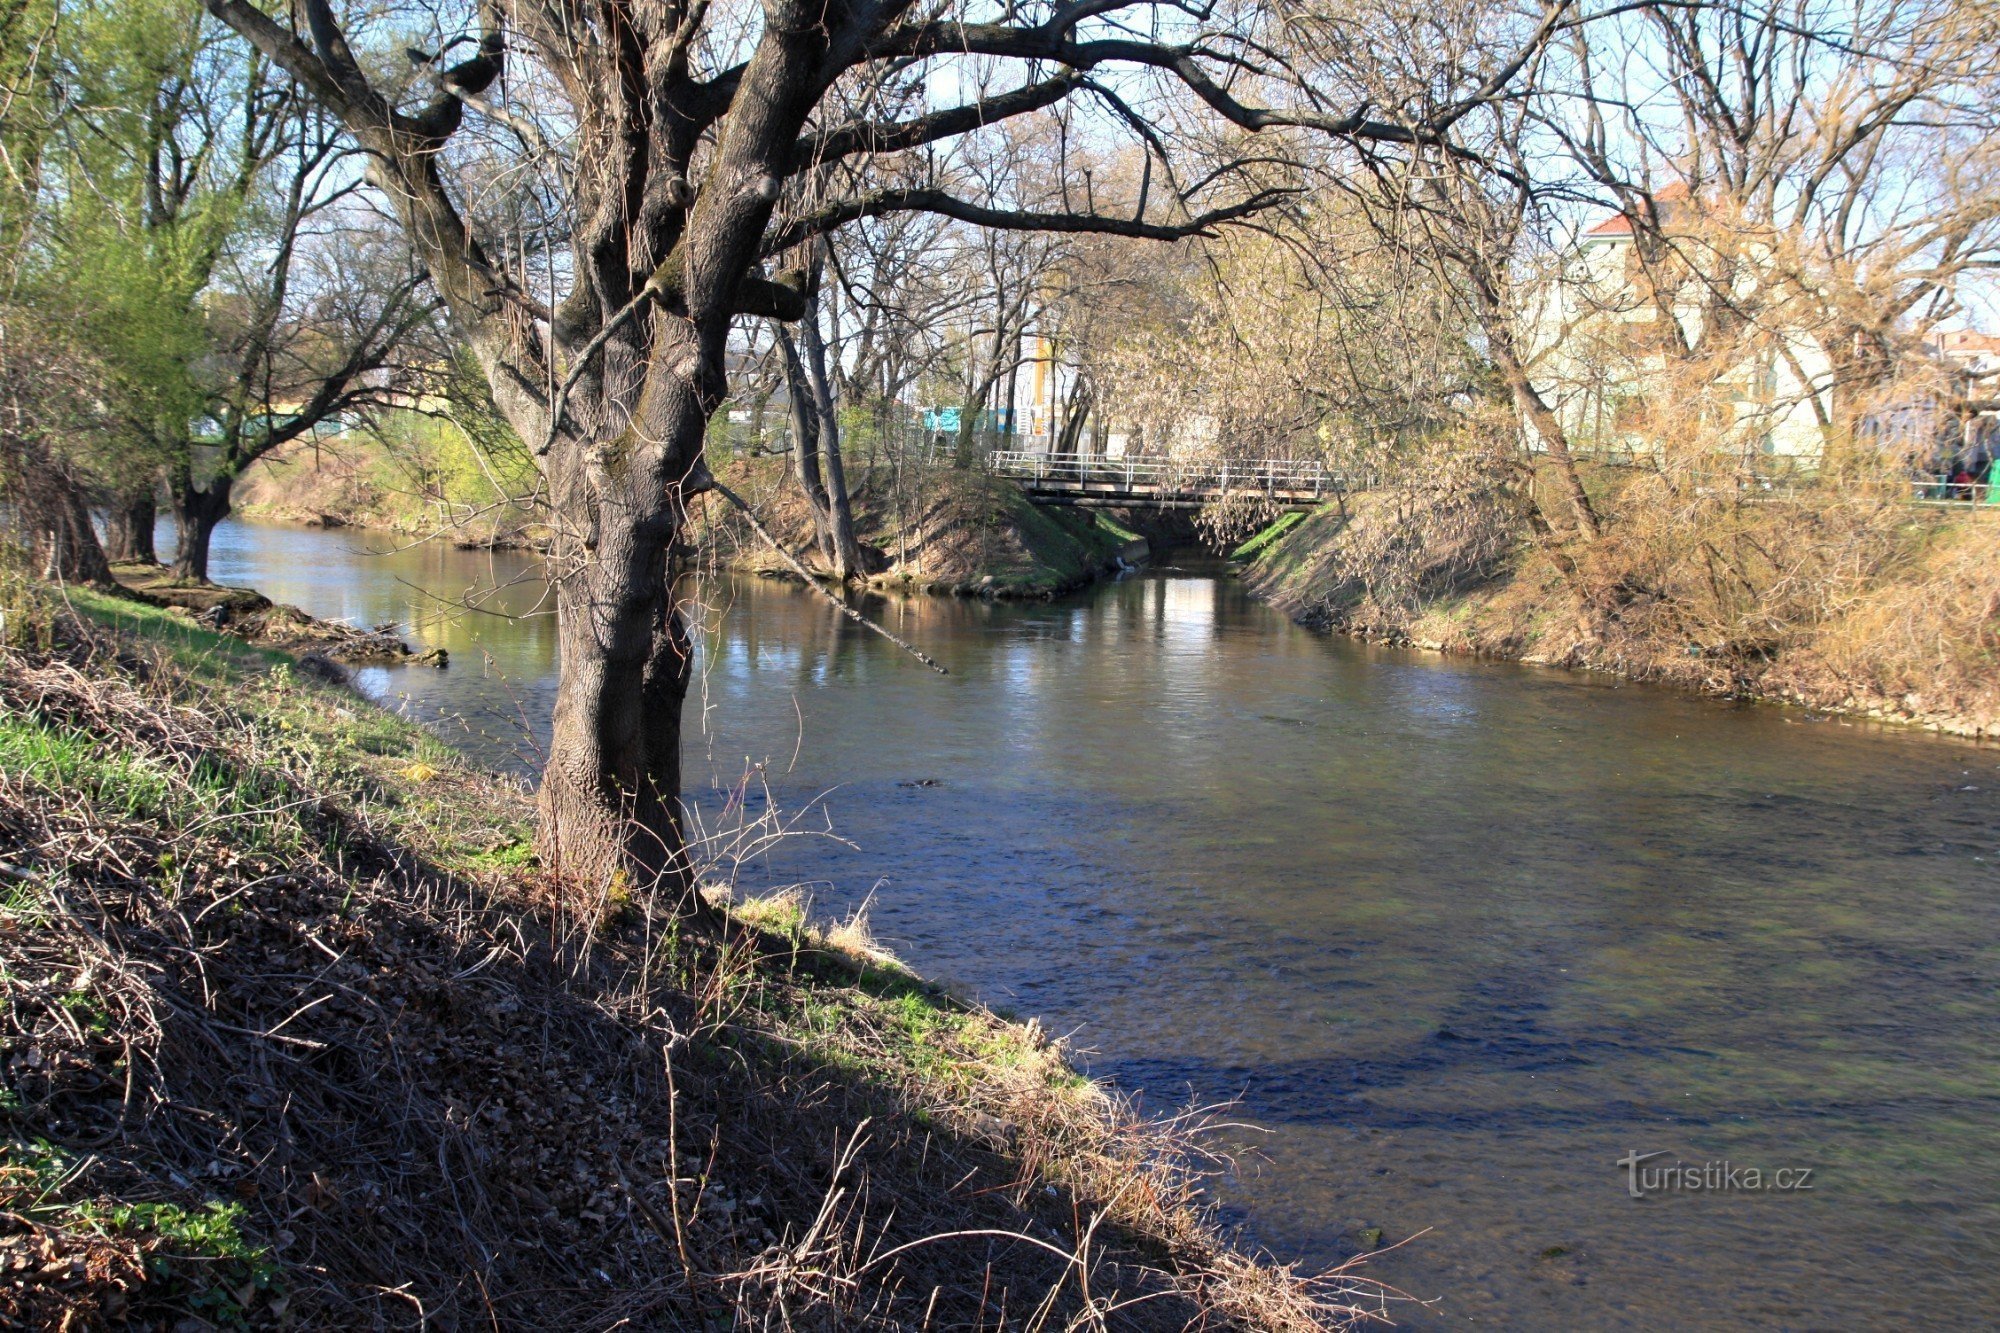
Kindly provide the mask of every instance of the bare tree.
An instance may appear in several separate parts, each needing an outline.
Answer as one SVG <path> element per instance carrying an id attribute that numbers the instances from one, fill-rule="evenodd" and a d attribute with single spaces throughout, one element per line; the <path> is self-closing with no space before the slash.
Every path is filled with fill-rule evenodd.
<path id="1" fill-rule="evenodd" d="M 450 10 L 435 10 L 441 51 L 420 54 L 420 100 L 370 74 L 330 0 L 302 0 L 298 32 L 244 0 L 204 1 L 344 123 L 492 385 L 495 401 L 545 460 L 555 529 L 562 674 L 541 798 L 543 851 L 568 871 L 647 884 L 687 879 L 678 809 L 681 709 L 690 648 L 671 596 L 669 556 L 684 529 L 688 502 L 715 485 L 701 458 L 707 421 L 725 399 L 729 331 L 742 315 L 801 319 L 808 282 L 803 264 L 771 279 L 762 266 L 849 222 L 899 212 L 929 212 L 990 229 L 1182 238 L 1250 215 L 1282 195 L 1287 182 L 1252 173 L 1226 135 L 1208 136 L 1223 161 L 1197 174 L 1159 170 L 1128 207 L 926 170 L 936 147 L 1087 94 L 1163 153 L 1177 150 L 1166 129 L 1138 115 L 1140 84 L 1167 98 L 1176 88 L 1239 131 L 1305 123 L 1357 137 L 1411 132 L 1363 112 L 1277 113 L 1251 105 L 1257 49 L 1245 34 L 1205 25 L 1190 11 L 1103 0 L 1012 7 L 990 24 L 897 2 L 769 0 L 758 10 L 665 0 L 612 0 L 583 12 L 550 0 L 482 1 L 470 35 L 453 30 Z M 568 242 L 563 258 L 534 269 L 530 249 L 486 231 L 446 175 L 452 142 L 471 114 L 514 126 L 531 117 L 511 100 L 516 87 L 541 99 L 548 128 L 525 128 L 520 141 L 554 143 Z M 884 68 L 925 87 L 924 72 L 950 70 L 962 101 L 903 114 L 831 95 L 837 87 L 880 86 Z M 859 155 L 907 154 L 912 168 L 888 183 L 872 175 L 790 208 L 786 183 Z M 559 300 L 536 295 L 537 281 L 566 288 Z M 448 65 L 441 53 L 467 44 L 474 54 Z M 1157 20 L 1164 39 L 1137 37 Z"/>
<path id="2" fill-rule="evenodd" d="M 355 185 L 343 175 L 344 149 L 337 125 L 323 108 L 304 100 L 289 106 L 259 183 L 270 196 L 264 226 L 240 228 L 230 249 L 215 257 L 221 292 L 211 293 L 208 323 L 212 349 L 204 385 L 207 433 L 169 440 L 168 491 L 181 537 L 173 569 L 177 578 L 205 582 L 212 534 L 231 509 L 232 487 L 247 468 L 279 447 L 393 399 L 398 386 L 391 372 L 393 358 L 433 311 L 422 291 L 426 277 L 403 248 L 359 239 L 347 229 L 362 218 L 350 217 Z"/>
<path id="3" fill-rule="evenodd" d="M 1766 0 L 1743 7 L 1651 7 L 1576 25 L 1560 42 L 1566 98 L 1548 100 L 1538 118 L 1587 180 L 1622 213 L 1638 239 L 1632 253 L 1658 311 L 1665 352 L 1683 360 L 1727 356 L 1730 345 L 1759 339 L 1812 387 L 1804 394 L 1838 456 L 1878 391 L 1897 382 L 1933 327 L 1965 310 L 1966 289 L 2000 263 L 2000 18 L 1989 8 L 1943 0 L 1899 0 L 1859 9 L 1812 0 Z M 1830 364 L 1822 374 L 1797 363 L 1805 340 Z M 1673 115 L 1643 109 L 1670 96 Z"/>
<path id="4" fill-rule="evenodd" d="M 821 282 L 825 273 L 825 237 L 816 239 L 806 273 L 806 292 L 797 341 L 783 323 L 775 323 L 792 420 L 794 473 L 811 510 L 819 549 L 828 569 L 844 581 L 866 571 L 855 533 L 852 507 L 841 446 L 835 382 L 821 325 Z"/>

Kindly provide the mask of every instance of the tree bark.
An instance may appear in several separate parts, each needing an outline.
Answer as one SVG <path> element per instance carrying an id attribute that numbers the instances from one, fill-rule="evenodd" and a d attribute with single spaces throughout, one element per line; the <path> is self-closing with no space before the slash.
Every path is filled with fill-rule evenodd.
<path id="1" fill-rule="evenodd" d="M 155 542 L 155 531 L 157 519 L 157 496 L 150 482 L 143 487 L 114 496 L 107 514 L 106 554 L 111 562 L 158 564 Z"/>
<path id="2" fill-rule="evenodd" d="M 806 499 L 814 526 L 816 547 L 829 571 L 838 568 L 833 533 L 830 498 L 821 471 L 820 429 L 821 419 L 807 370 L 791 332 L 781 327 L 777 334 L 783 358 L 793 440 L 793 473 Z"/>
<path id="3" fill-rule="evenodd" d="M 961 470 L 973 467 L 980 457 L 975 438 L 976 423 L 983 410 L 985 387 L 976 387 L 976 376 L 969 371 L 964 403 L 962 407 L 958 430 L 954 438 L 953 465 Z"/>
<path id="4" fill-rule="evenodd" d="M 1489 351 L 1501 374 L 1516 408 L 1543 443 L 1547 455 L 1554 464 L 1558 480 L 1579 535 L 1590 541 L 1599 540 L 1603 526 L 1582 482 L 1563 425 L 1532 382 L 1514 342 L 1513 333 L 1499 295 L 1485 275 L 1474 270 L 1470 276 L 1482 331 L 1486 335 Z"/>
<path id="5" fill-rule="evenodd" d="M 178 548 L 172 568 L 174 578 L 179 581 L 205 583 L 209 581 L 208 573 L 210 549 L 214 531 L 231 512 L 232 479 L 226 475 L 216 477 L 205 487 L 197 485 L 184 473 L 175 479 L 171 497 L 179 537 Z"/>
<path id="6" fill-rule="evenodd" d="M 1083 429 L 1090 415 L 1094 400 L 1094 391 L 1080 376 L 1066 405 L 1062 428 L 1052 452 L 1057 456 L 1075 459 L 1080 455 Z"/>
<path id="7" fill-rule="evenodd" d="M 554 556 L 561 662 L 551 742 L 539 795 L 539 850 L 545 862 L 574 883 L 686 893 L 692 882 L 679 805 L 682 707 L 691 670 L 691 644 L 673 592 L 672 557 L 685 521 L 685 499 L 710 485 L 701 454 L 708 414 L 695 382 L 659 378 L 649 388 L 639 418 L 612 450 L 590 439 L 568 439 L 557 444 L 555 515 L 590 515 L 588 529 L 560 528 Z M 599 466 L 591 457 L 600 451 L 613 457 L 611 466 Z"/>
<path id="8" fill-rule="evenodd" d="M 1594 541 L 1601 536 L 1601 523 L 1583 485 L 1564 431 L 1553 411 L 1528 379 L 1517 358 L 1508 355 L 1499 357 L 1503 374 L 1518 409 L 1542 441 L 1548 456 L 1555 465 L 1557 477 L 1580 535 Z"/>
<path id="9" fill-rule="evenodd" d="M 824 342 L 818 324 L 816 299 L 809 299 L 806 318 L 802 323 L 800 335 L 805 345 L 805 364 L 818 423 L 818 439 L 827 509 L 827 525 L 835 573 L 843 582 L 863 573 L 863 564 L 854 529 L 851 500 L 846 482 L 837 417 L 827 366 Z"/>
<path id="10" fill-rule="evenodd" d="M 93 524 L 82 484 L 66 465 L 36 446 L 24 460 L 27 479 L 19 500 L 21 521 L 29 534 L 30 557 L 41 578 L 106 587 L 114 583 L 107 560 Z"/>

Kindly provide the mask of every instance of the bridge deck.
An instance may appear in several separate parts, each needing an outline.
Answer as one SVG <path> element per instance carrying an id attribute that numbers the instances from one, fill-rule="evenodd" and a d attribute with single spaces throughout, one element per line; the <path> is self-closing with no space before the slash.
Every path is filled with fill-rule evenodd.
<path id="1" fill-rule="evenodd" d="M 1168 459 L 1099 459 L 1020 452 L 998 452 L 990 459 L 995 472 L 1018 481 L 1032 500 L 1042 503 L 1100 507 L 1195 508 L 1228 494 L 1258 495 L 1285 508 L 1311 508 L 1331 494 L 1335 480 L 1319 461 L 1274 460 L 1221 463 L 1191 463 Z"/>
<path id="2" fill-rule="evenodd" d="M 1333 495 L 1369 489 L 1378 479 L 1359 472 L 1335 472 L 1316 460 L 1273 460 L 1206 463 L 1150 458 L 1086 458 L 1004 450 L 991 456 L 993 470 L 1018 482 L 1035 503 L 1093 507 L 1198 508 L 1224 495 L 1257 495 L 1284 509 L 1310 509 Z M 1928 509 L 2000 519 L 2000 483 L 1957 484 L 1925 479 L 1908 482 L 1903 501 Z M 1827 483 L 1813 476 L 1763 477 L 1737 472 L 1696 479 L 1699 492 L 1733 494 L 1741 501 L 1769 503 L 1799 498 L 1805 491 Z"/>

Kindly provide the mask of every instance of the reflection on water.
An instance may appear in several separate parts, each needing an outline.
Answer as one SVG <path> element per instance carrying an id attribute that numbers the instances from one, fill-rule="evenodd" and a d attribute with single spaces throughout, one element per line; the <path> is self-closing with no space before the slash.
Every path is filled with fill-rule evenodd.
<path id="1" fill-rule="evenodd" d="M 1160 1106 L 1240 1096 L 1264 1160 L 1221 1184 L 1221 1197 L 1258 1243 L 1318 1263 L 1425 1231 L 1374 1271 L 1437 1305 L 1404 1321 L 1539 1327 L 1976 1326 L 2000 1303 L 2000 751 L 1545 672 L 1364 648 L 1298 631 L 1224 579 L 1147 576 L 1054 604 L 878 603 L 871 609 L 952 668 L 940 679 L 794 589 L 750 581 L 710 590 L 726 611 L 706 649 L 688 781 L 698 803 L 761 760 L 782 805 L 822 797 L 842 837 L 789 842 L 768 860 L 767 882 L 809 881 L 829 913 L 872 899 L 874 924 L 917 965 L 1074 1034 L 1095 1067 Z M 434 719 L 490 763 L 515 762 L 551 705 L 553 625 L 441 608 L 434 599 L 525 577 L 488 605 L 521 611 L 540 597 L 531 560 L 435 550 L 356 555 L 379 538 L 230 524 L 217 537 L 215 573 L 324 614 L 406 623 L 413 638 L 452 650 L 451 670 L 373 672 L 366 687 Z M 1811 1193 L 1627 1197 L 1619 1157 L 1658 1150 L 1684 1160 L 1817 1169 Z"/>

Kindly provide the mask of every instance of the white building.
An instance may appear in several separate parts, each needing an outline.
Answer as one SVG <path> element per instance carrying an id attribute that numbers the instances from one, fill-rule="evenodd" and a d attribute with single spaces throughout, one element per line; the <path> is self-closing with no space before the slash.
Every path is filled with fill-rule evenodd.
<path id="1" fill-rule="evenodd" d="M 1693 276 L 1663 300 L 1657 295 L 1630 218 L 1616 214 L 1588 228 L 1548 282 L 1528 321 L 1523 343 L 1531 381 L 1556 412 L 1573 444 L 1586 451 L 1645 452 L 1656 445 L 1637 429 L 1651 393 L 1673 389 L 1668 350 L 1676 344 L 1699 345 L 1711 303 L 1708 290 Z M 1737 440 L 1747 451 L 1776 458 L 1817 460 L 1824 446 L 1822 414 L 1829 407 L 1833 370 L 1823 348 L 1809 332 L 1791 327 L 1754 329 L 1714 374 L 1710 384 L 1726 390 L 1734 410 Z M 1654 197 L 1670 242 L 1677 215 L 1687 217 L 1689 195 L 1684 186 L 1670 186 Z M 1758 283 L 1754 245 L 1733 283 L 1738 298 L 1754 297 Z M 1701 253 L 1702 243 L 1690 238 L 1687 250 Z M 1679 330 L 1663 326 L 1670 317 Z"/>

